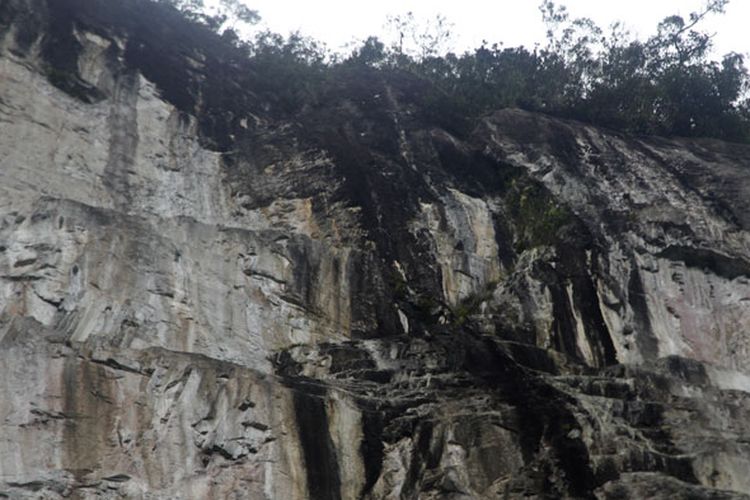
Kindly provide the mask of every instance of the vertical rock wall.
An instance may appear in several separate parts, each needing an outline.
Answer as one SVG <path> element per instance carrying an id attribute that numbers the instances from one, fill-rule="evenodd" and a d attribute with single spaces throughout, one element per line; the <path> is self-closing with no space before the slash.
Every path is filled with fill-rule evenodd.
<path id="1" fill-rule="evenodd" d="M 473 130 L 457 137 L 424 117 L 414 97 L 426 83 L 401 75 L 373 78 L 364 68 L 338 83 L 315 105 L 292 118 L 257 87 L 257 76 L 221 41 L 152 2 L 8 0 L 0 11 L 0 498 L 393 498 L 739 498 L 748 493 L 749 431 L 750 247 L 748 147 L 718 142 L 636 138 L 510 109 L 482 118 Z"/>

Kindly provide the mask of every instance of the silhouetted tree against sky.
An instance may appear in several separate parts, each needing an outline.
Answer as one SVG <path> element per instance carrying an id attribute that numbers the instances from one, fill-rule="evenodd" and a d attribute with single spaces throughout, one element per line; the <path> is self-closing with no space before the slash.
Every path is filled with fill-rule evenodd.
<path id="1" fill-rule="evenodd" d="M 711 34 L 701 30 L 701 22 L 708 17 L 723 13 L 729 0 L 709 0 L 702 9 L 684 18 L 675 14 L 664 19 L 649 38 L 639 40 L 617 23 L 604 30 L 589 18 L 572 18 L 565 7 L 550 0 L 543 0 L 539 8 L 548 31 L 546 44 L 531 49 L 483 43 L 480 47 L 462 54 L 444 53 L 451 36 L 451 24 L 440 16 L 426 25 L 409 13 L 388 18 L 391 42 L 370 36 L 345 57 L 327 52 L 322 44 L 296 33 L 287 37 L 267 32 L 258 33 L 248 41 L 241 41 L 233 29 L 240 24 L 250 25 L 258 21 L 260 15 L 237 0 L 223 0 L 210 14 L 201 0 L 163 0 L 181 9 L 189 19 L 208 25 L 237 46 L 243 46 L 269 79 L 269 87 L 284 95 L 289 111 L 314 104 L 319 93 L 340 74 L 341 68 L 365 67 L 379 72 L 384 77 L 393 72 L 405 72 L 429 82 L 433 90 L 424 95 L 424 105 L 434 108 L 428 112 L 435 117 L 441 112 L 467 120 L 502 107 L 517 107 L 585 121 L 633 133 L 714 137 L 737 141 L 750 141 L 750 107 L 748 103 L 748 74 L 742 54 L 731 53 L 716 61 L 711 56 Z"/>

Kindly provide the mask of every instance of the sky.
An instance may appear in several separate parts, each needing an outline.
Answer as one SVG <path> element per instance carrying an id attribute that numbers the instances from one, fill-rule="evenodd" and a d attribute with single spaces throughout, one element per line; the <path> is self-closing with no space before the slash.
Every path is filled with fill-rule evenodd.
<path id="1" fill-rule="evenodd" d="M 330 49 L 341 50 L 354 40 L 361 40 L 372 34 L 383 35 L 387 16 L 402 14 L 411 11 L 420 19 L 434 19 L 439 13 L 453 24 L 453 50 L 458 52 L 478 46 L 484 39 L 490 43 L 503 42 L 504 46 L 524 45 L 530 47 L 544 40 L 545 31 L 538 8 L 541 0 L 359 0 L 243 0 L 250 7 L 258 11 L 263 19 L 260 26 L 284 34 L 298 30 L 325 43 Z M 691 11 L 699 10 L 705 0 L 558 0 L 557 4 L 565 4 L 573 17 L 590 17 L 604 28 L 616 20 L 623 21 L 631 31 L 645 36 L 654 32 L 659 21 L 668 15 L 677 13 L 687 17 Z M 715 53 L 722 54 L 732 51 L 750 54 L 750 38 L 747 34 L 747 25 L 750 20 L 750 0 L 730 0 L 726 13 L 704 21 L 704 29 L 716 35 L 714 39 Z"/>

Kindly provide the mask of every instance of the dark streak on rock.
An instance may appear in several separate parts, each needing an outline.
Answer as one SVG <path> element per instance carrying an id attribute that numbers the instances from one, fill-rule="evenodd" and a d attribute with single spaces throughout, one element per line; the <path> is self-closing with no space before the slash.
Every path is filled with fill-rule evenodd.
<path id="1" fill-rule="evenodd" d="M 656 359 L 658 356 L 658 341 L 654 335 L 651 324 L 648 306 L 639 270 L 636 264 L 635 259 L 631 259 L 631 269 L 628 281 L 628 301 L 634 315 L 634 320 L 636 331 L 636 341 L 639 347 L 639 351 L 645 359 Z"/>
<path id="2" fill-rule="evenodd" d="M 30 481 L 28 482 L 8 482 L 6 483 L 8 486 L 22 489 L 29 490 L 35 492 L 39 491 L 44 488 L 45 484 L 43 481 Z"/>
<path id="3" fill-rule="evenodd" d="M 18 276 L 8 275 L 2 275 L 0 278 L 8 281 L 15 282 L 20 282 L 37 281 L 43 278 L 35 275 L 22 275 Z"/>
<path id="4" fill-rule="evenodd" d="M 107 164 L 104 169 L 104 184 L 118 207 L 126 209 L 132 204 L 129 176 L 134 161 L 139 140 L 137 121 L 137 105 L 139 82 L 139 75 L 134 72 L 120 74 L 115 84 L 108 121 L 110 132 Z"/>
<path id="5" fill-rule="evenodd" d="M 750 263 L 742 259 L 721 254 L 708 249 L 675 246 L 671 245 L 660 252 L 656 256 L 674 261 L 679 261 L 684 262 L 687 267 L 695 268 L 712 272 L 717 275 L 726 279 L 732 280 L 738 277 L 750 277 Z"/>
<path id="6" fill-rule="evenodd" d="M 33 264 L 38 259 L 35 257 L 31 257 L 33 258 L 22 259 L 15 262 L 14 265 L 15 268 L 28 266 L 29 265 Z"/>
<path id="7" fill-rule="evenodd" d="M 130 475 L 124 474 L 115 474 L 117 475 L 107 476 L 109 477 L 104 477 L 103 480 L 112 482 L 121 483 L 126 482 L 132 479 Z"/>
<path id="8" fill-rule="evenodd" d="M 365 482 L 363 487 L 361 496 L 363 497 L 370 492 L 380 476 L 383 464 L 384 446 L 381 438 L 382 436 L 384 424 L 383 419 L 383 414 L 374 410 L 364 410 L 362 413 L 362 423 L 363 439 L 360 447 L 365 473 Z"/>
<path id="9" fill-rule="evenodd" d="M 124 365 L 115 360 L 111 358 L 108 358 L 103 360 L 99 359 L 91 359 L 90 361 L 93 363 L 103 365 L 116 370 L 119 370 L 141 375 L 147 376 L 148 375 L 141 370 Z M 170 387 L 168 385 L 167 389 Z"/>
<path id="10" fill-rule="evenodd" d="M 299 388 L 293 392 L 294 405 L 300 443 L 303 450 L 308 487 L 311 500 L 341 500 L 341 488 L 338 458 L 329 431 L 329 424 L 324 400 Z"/>

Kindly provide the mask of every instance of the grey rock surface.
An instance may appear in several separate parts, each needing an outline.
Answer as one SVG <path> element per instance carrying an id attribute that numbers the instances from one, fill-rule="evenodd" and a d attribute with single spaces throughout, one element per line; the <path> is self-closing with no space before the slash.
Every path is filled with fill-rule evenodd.
<path id="1" fill-rule="evenodd" d="M 355 75 L 315 108 L 291 118 L 238 82 L 231 107 L 212 109 L 214 77 L 242 81 L 206 44 L 176 50 L 161 45 L 156 69 L 147 56 L 181 21 L 168 18 L 164 34 L 139 30 L 140 14 L 116 15 L 121 2 L 9 0 L 0 7 L 0 498 L 490 499 L 495 498 L 750 498 L 750 147 L 707 140 L 637 138 L 517 110 L 504 110 L 483 118 L 468 134 L 456 134 L 421 116 L 412 98 L 421 83 L 402 78 L 379 82 Z M 176 88 L 166 76 L 183 75 Z"/>

